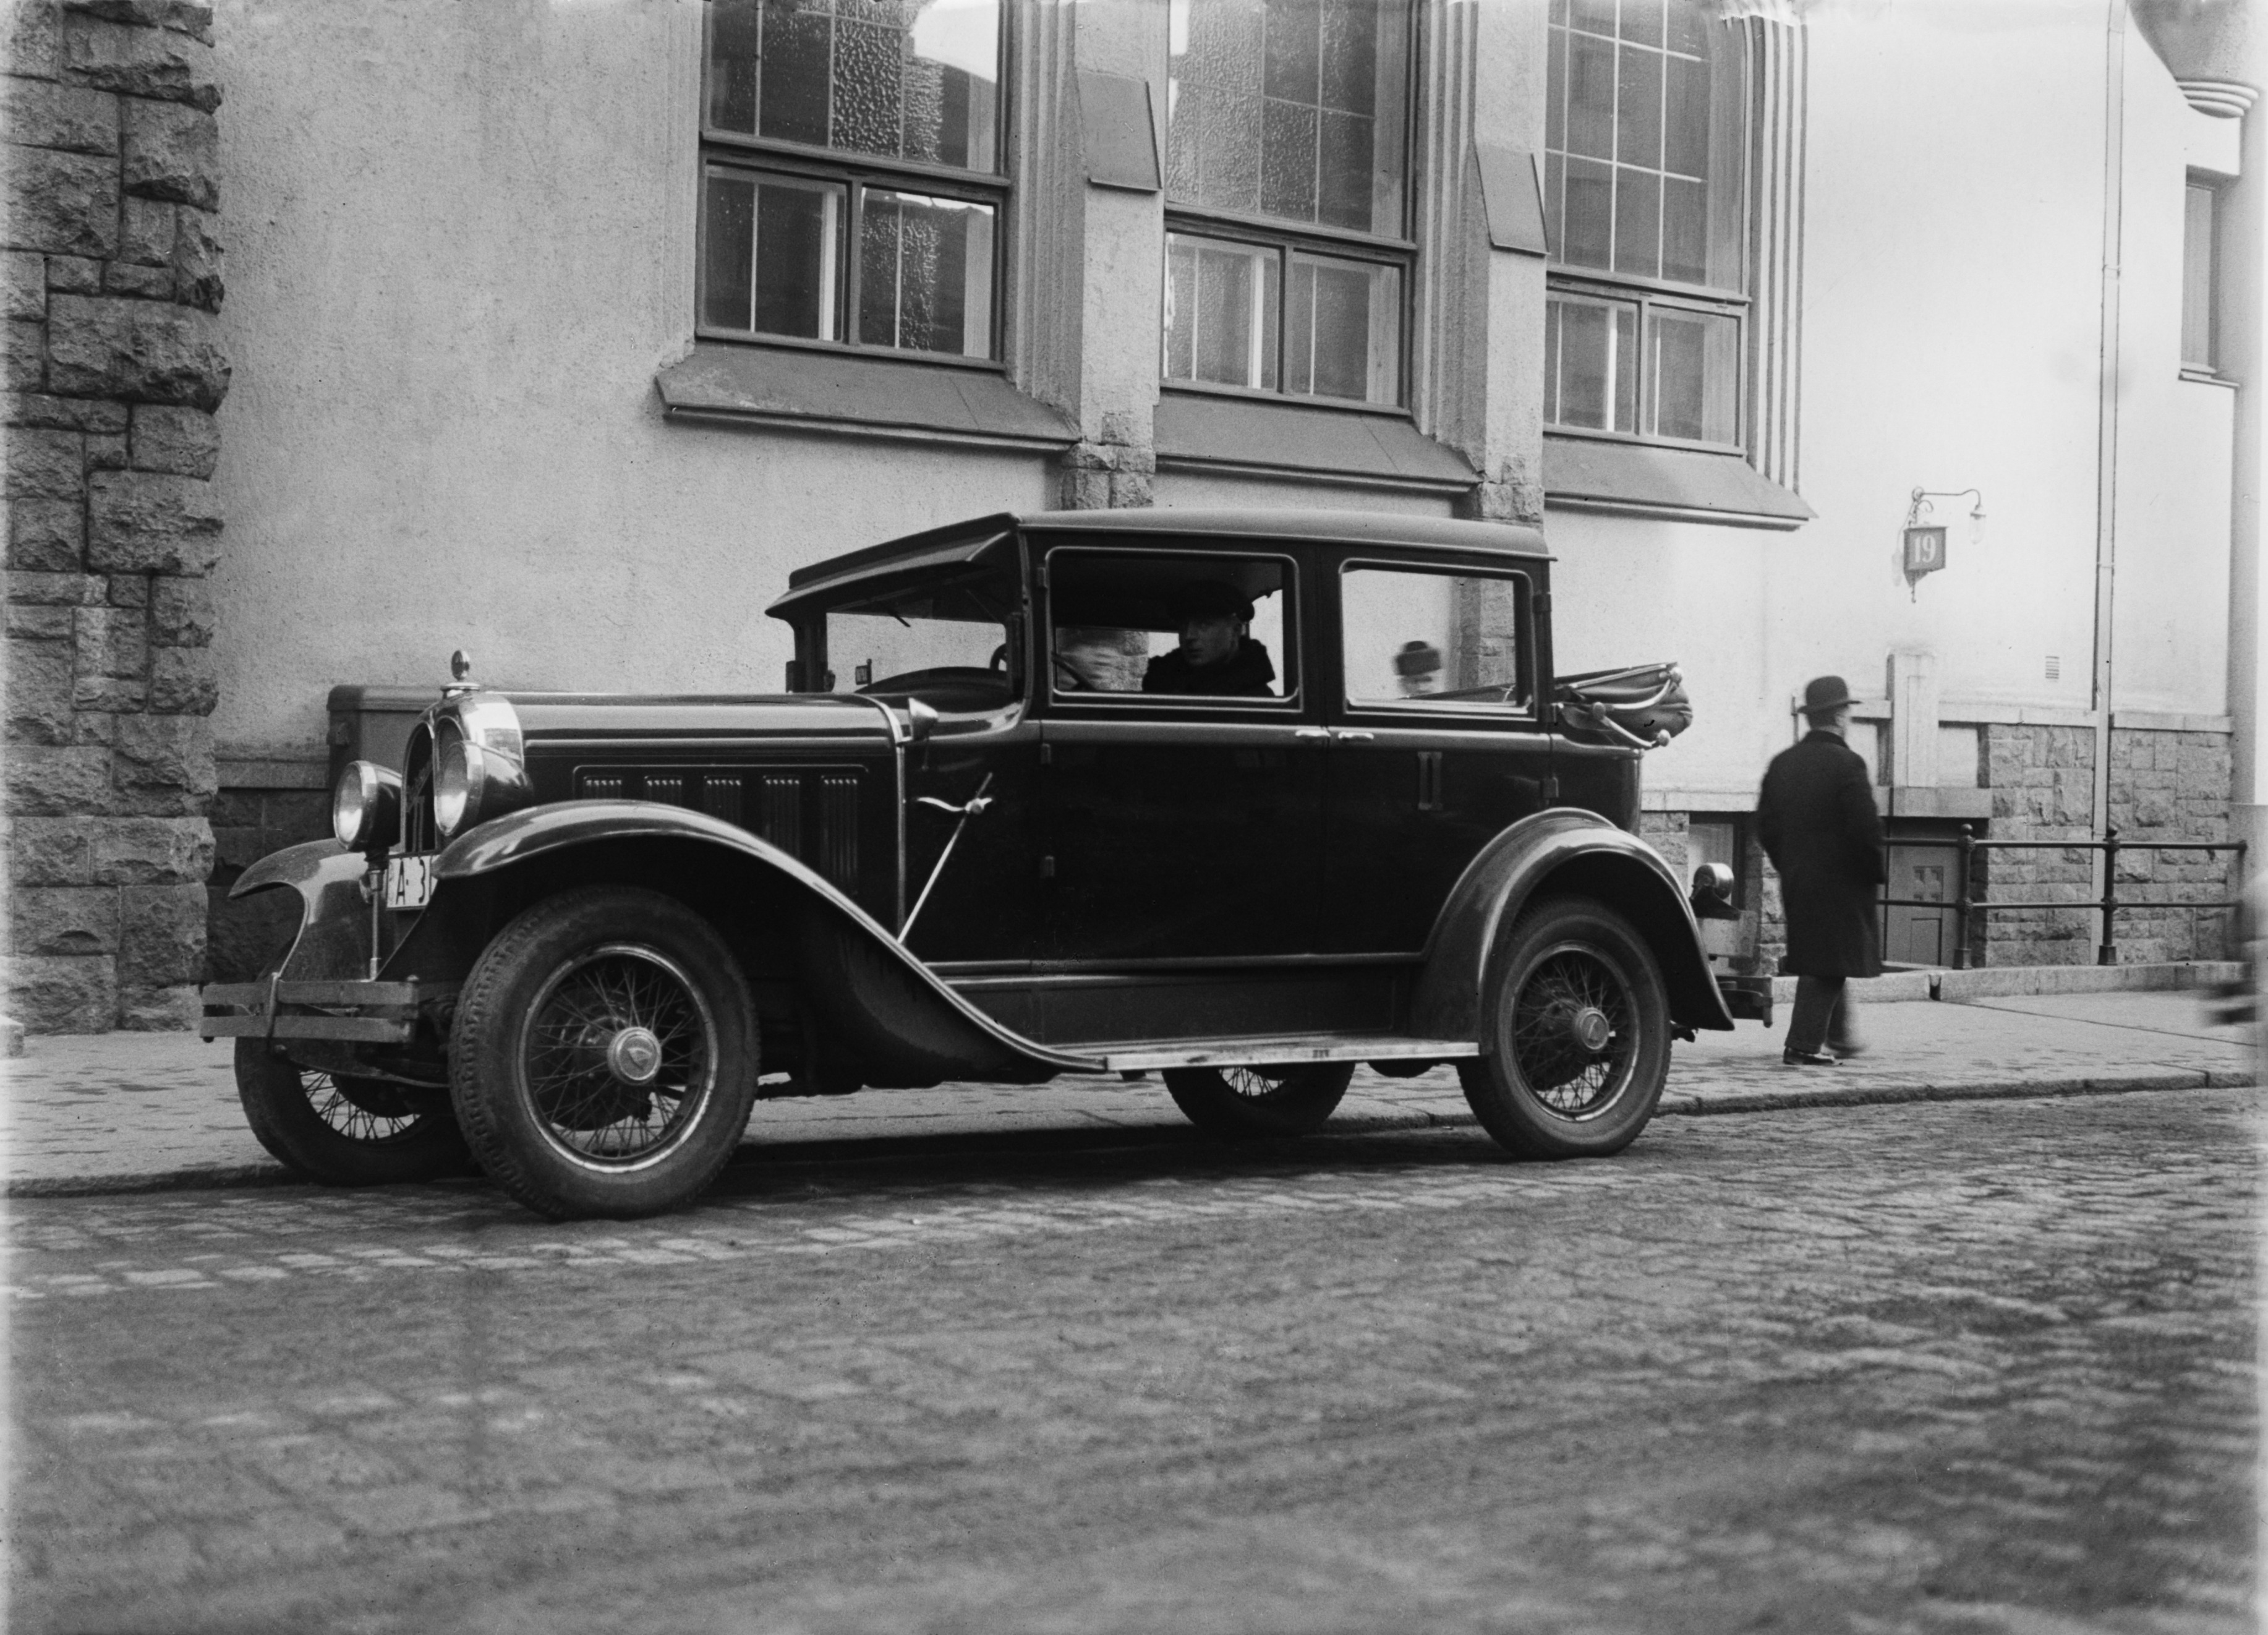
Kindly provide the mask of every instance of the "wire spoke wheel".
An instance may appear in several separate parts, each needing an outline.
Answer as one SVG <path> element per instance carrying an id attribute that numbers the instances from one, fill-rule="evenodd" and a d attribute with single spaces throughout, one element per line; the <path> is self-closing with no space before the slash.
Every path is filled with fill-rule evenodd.
<path id="1" fill-rule="evenodd" d="M 1526 1157 L 1603 1156 L 1626 1146 L 1651 1118 L 1668 1072 L 1669 1016 L 1666 987 L 1652 949 L 1625 917 L 1603 903 L 1584 898 L 1553 898 L 1523 912 L 1491 964 L 1484 997 L 1481 1059 L 1459 1064 L 1460 1077 L 1475 1115 L 1500 1145 Z"/>
<path id="2" fill-rule="evenodd" d="M 313 1179 L 334 1185 L 357 1186 L 431 1180 L 471 1173 L 475 1166 L 444 1091 L 421 1089 L 376 1078 L 334 1073 L 299 1066 L 262 1040 L 247 1037 L 238 1040 L 234 1064 L 239 1097 L 250 1130 L 266 1150 L 289 1167 Z"/>
<path id="3" fill-rule="evenodd" d="M 398 1141 L 415 1131 L 424 1117 L 431 1116 L 430 1107 L 422 1113 L 401 1089 L 381 1079 L 307 1072 L 302 1078 L 303 1092 L 315 1115 L 328 1127 L 351 1141 L 381 1144 Z"/>
<path id="4" fill-rule="evenodd" d="M 1533 968 L 1514 999 L 1510 1037 L 1517 1068 L 1540 1099 L 1555 1112 L 1575 1120 L 1595 1116 L 1609 1106 L 1628 1082 L 1636 1063 L 1635 1003 L 1629 978 L 1594 946 L 1570 943 L 1550 950 Z"/>
<path id="5" fill-rule="evenodd" d="M 583 1160 L 625 1165 L 646 1160 L 683 1136 L 715 1087 L 718 1026 L 696 986 L 676 964 L 653 947 L 619 942 L 601 946 L 565 962 L 552 975 L 530 1010 L 522 1046 L 526 1094 L 549 1138 Z"/>
<path id="6" fill-rule="evenodd" d="M 645 888 L 607 885 L 569 890 L 529 907 L 494 938 L 468 977 L 451 1029 L 452 1095 L 468 1138 L 485 1169 L 525 1205 L 553 1219 L 638 1218 L 684 1204 L 705 1189 L 729 1160 L 749 1119 L 759 1068 L 759 1038 L 752 997 L 738 961 L 714 926 L 681 901 Z"/>
<path id="7" fill-rule="evenodd" d="M 1336 1109 L 1352 1078 L 1353 1063 L 1313 1063 L 1166 1069 L 1164 1081 L 1178 1107 L 1197 1126 L 1216 1135 L 1236 1138 L 1307 1134 L 1321 1127 Z"/>

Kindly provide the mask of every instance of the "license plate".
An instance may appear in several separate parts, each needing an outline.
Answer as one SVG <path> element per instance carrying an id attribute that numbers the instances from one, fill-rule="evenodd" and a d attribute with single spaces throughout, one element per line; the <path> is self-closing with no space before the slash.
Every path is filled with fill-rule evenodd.
<path id="1" fill-rule="evenodd" d="M 431 896 L 433 884 L 432 857 L 429 855 L 393 856 L 387 863 L 385 894 L 386 907 L 395 910 L 410 910 L 424 908 Z"/>

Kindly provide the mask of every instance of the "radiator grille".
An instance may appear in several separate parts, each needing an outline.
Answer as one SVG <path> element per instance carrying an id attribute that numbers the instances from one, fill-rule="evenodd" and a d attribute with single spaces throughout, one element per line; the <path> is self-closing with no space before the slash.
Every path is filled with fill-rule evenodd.
<path id="1" fill-rule="evenodd" d="M 401 805 L 401 850 L 409 854 L 427 853 L 438 850 L 438 827 L 434 817 L 433 774 L 434 751 L 433 736 L 430 726 L 422 720 L 412 731 L 405 750 L 404 789 Z"/>

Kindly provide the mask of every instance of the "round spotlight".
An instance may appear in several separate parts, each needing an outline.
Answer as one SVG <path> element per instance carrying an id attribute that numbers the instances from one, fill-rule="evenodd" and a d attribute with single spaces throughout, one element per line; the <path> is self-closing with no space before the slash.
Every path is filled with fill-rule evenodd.
<path id="1" fill-rule="evenodd" d="M 333 795 L 332 815 L 335 838 L 350 850 L 366 851 L 387 844 L 398 826 L 400 776 L 370 761 L 356 761 L 347 767 Z"/>

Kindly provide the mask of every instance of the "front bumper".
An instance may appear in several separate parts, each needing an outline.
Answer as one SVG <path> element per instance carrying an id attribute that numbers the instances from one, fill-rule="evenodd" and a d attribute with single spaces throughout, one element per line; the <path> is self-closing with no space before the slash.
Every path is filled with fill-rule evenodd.
<path id="1" fill-rule="evenodd" d="M 208 984 L 201 992 L 204 1013 L 197 1030 L 204 1039 L 247 1036 L 266 1039 L 305 1039 L 403 1046 L 414 1038 L 421 1012 L 446 996 L 439 985 L 409 981 L 295 981 L 272 977 L 254 983 Z"/>

